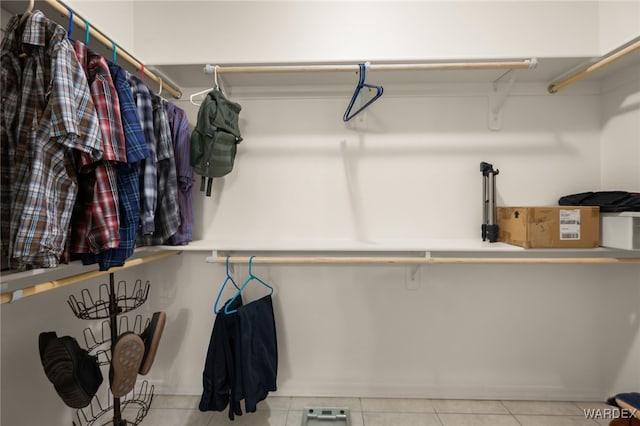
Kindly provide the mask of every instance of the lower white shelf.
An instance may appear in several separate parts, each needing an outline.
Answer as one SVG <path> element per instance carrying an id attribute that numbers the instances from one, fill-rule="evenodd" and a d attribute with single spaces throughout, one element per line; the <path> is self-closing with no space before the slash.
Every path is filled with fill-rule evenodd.
<path id="1" fill-rule="evenodd" d="M 492 264 L 547 263 L 570 264 L 590 263 L 615 264 L 640 263 L 640 252 L 605 248 L 585 249 L 528 249 L 503 243 L 491 243 L 478 240 L 446 239 L 431 239 L 429 240 L 397 240 L 375 241 L 331 240 L 280 240 L 276 241 L 256 240 L 200 240 L 181 247 L 181 251 L 211 252 L 211 256 L 206 258 L 209 263 L 225 263 L 228 256 L 231 263 L 246 263 L 253 257 L 253 263 L 284 264 L 407 264 L 488 263 Z"/>
<path id="2" fill-rule="evenodd" d="M 348 240 L 196 240 L 184 246 L 156 246 L 155 249 L 178 250 L 185 252 L 193 251 L 246 252 L 369 252 L 374 253 L 397 252 L 465 253 L 508 253 L 524 255 L 535 253 L 556 253 L 563 254 L 587 253 L 601 255 L 640 254 L 640 251 L 635 251 L 612 249 L 601 247 L 593 249 L 527 249 L 514 245 L 498 242 L 494 243 L 484 242 L 479 239 L 417 239 L 415 240 L 372 240 L 368 241 Z"/>

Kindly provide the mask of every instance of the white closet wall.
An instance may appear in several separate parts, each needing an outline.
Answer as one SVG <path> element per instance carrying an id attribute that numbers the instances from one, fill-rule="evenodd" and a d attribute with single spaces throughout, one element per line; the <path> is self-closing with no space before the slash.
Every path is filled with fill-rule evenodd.
<path id="1" fill-rule="evenodd" d="M 125 48 L 131 53 L 135 55 L 135 46 L 134 29 L 136 25 L 135 21 L 134 6 L 135 2 L 131 0 L 102 1 L 90 0 L 69 0 L 64 2 L 77 13 L 81 16 L 87 18 L 91 24 L 102 31 L 106 36 L 115 41 L 121 46 Z M 61 19 L 57 21 L 66 27 L 67 23 Z"/>
<path id="2" fill-rule="evenodd" d="M 602 154 L 601 158 L 602 170 L 602 184 L 604 188 L 637 191 L 640 185 L 640 67 L 635 66 L 620 73 L 604 82 L 601 105 L 603 117 L 601 137 Z"/>
<path id="3" fill-rule="evenodd" d="M 199 63 L 206 61 L 225 63 L 346 61 L 415 60 L 458 58 L 480 58 L 536 56 L 593 56 L 598 54 L 599 3 L 594 1 L 462 1 L 340 1 L 336 2 L 314 1 L 224 1 L 208 2 L 188 1 L 175 8 L 173 2 L 135 2 L 136 26 L 136 52 L 152 63 Z M 176 28 L 177 33 L 166 28 Z"/>
<path id="4" fill-rule="evenodd" d="M 478 238 L 480 219 L 480 160 L 492 161 L 501 171 L 498 181 L 499 204 L 555 204 L 560 195 L 615 185 L 636 186 L 637 155 L 621 167 L 604 152 L 628 156 L 606 146 L 606 123 L 613 131 L 626 133 L 621 123 L 609 123 L 620 112 L 615 105 L 603 110 L 613 95 L 603 93 L 599 82 L 583 82 L 554 96 L 548 94 L 544 83 L 518 82 L 505 105 L 502 130 L 494 133 L 487 128 L 488 83 L 416 86 L 413 92 L 401 84 L 385 84 L 385 94 L 359 119 L 346 126 L 340 120 L 351 91 L 329 86 L 324 94 L 312 86 L 293 94 L 273 87 L 231 87 L 231 97 L 242 104 L 243 136 L 234 173 L 215 182 L 213 200 L 196 193 L 197 235 L 204 239 L 241 240 L 351 240 L 360 242 L 416 238 Z M 278 288 L 278 327 L 283 358 L 280 388 L 283 394 L 364 395 L 499 398 L 599 399 L 616 389 L 637 386 L 640 369 L 631 361 L 639 356 L 637 306 L 631 302 L 612 315 L 616 301 L 638 299 L 637 269 L 588 266 L 481 267 L 467 266 L 422 267 L 420 290 L 406 290 L 403 267 L 258 267 Z M 150 39 L 136 33 L 137 49 L 163 63 L 187 63 L 213 52 L 210 62 L 291 62 L 511 56 L 598 56 L 601 46 L 639 32 L 633 21 L 625 19 L 615 35 L 603 37 L 599 28 L 610 28 L 614 14 L 634 13 L 635 5 L 619 3 L 600 16 L 600 5 L 592 2 L 448 3 L 404 3 L 387 12 L 389 32 L 373 25 L 355 25 L 356 3 L 339 4 L 255 2 L 216 5 L 218 14 L 243 17 L 232 25 L 240 31 L 232 44 L 224 23 L 208 27 L 211 40 L 196 34 L 210 16 L 215 23 L 214 11 L 204 4 L 193 5 L 199 13 L 190 16 L 192 40 L 170 56 L 150 46 Z M 169 305 L 191 326 L 177 333 L 184 347 L 201 349 L 178 351 L 158 381 L 170 391 L 198 392 L 203 340 L 212 322 L 210 310 L 203 315 L 176 302 Z M 189 265 L 177 291 L 170 282 L 160 285 L 182 301 L 194 297 L 200 305 L 211 305 L 222 279 L 222 266 L 202 265 L 203 255 L 187 254 L 184 259 Z M 371 2 L 367 13 L 382 12 L 390 3 Z M 624 152 L 638 148 L 638 138 L 629 137 Z M 136 13 L 146 15 L 151 5 L 136 4 Z M 513 28 L 526 14 L 534 24 Z M 185 102 L 181 104 L 195 121 L 196 109 Z M 412 32 L 416 22 L 426 22 L 419 36 Z M 151 27 L 169 23 L 161 18 L 145 23 Z M 621 92 L 633 95 L 636 86 L 624 86 Z M 569 19 L 580 8 L 585 20 Z M 330 22 L 330 30 L 316 31 L 317 26 Z M 187 364 L 193 374 L 182 374 Z M 177 41 L 166 35 L 168 46 Z M 404 31 L 392 26 L 404 22 Z"/>
<path id="5" fill-rule="evenodd" d="M 499 205 L 554 204 L 560 195 L 592 189 L 638 190 L 640 183 L 640 74 L 636 68 L 623 70 L 603 81 L 583 81 L 555 95 L 546 94 L 546 83 L 518 79 L 504 106 L 502 130 L 492 132 L 487 127 L 490 80 L 453 84 L 424 83 L 411 92 L 399 81 L 384 83 L 385 95 L 347 126 L 341 121 L 352 87 L 302 87 L 297 94 L 277 87 L 230 88 L 231 98 L 241 103 L 243 137 L 233 174 L 214 181 L 214 197 L 206 198 L 194 188 L 195 238 L 241 240 L 377 240 L 437 238 L 480 238 L 482 184 L 479 161 L 491 161 L 501 172 L 497 179 Z M 576 400 L 601 400 L 615 392 L 640 390 L 640 291 L 637 265 L 430 265 L 419 268 L 419 289 L 406 288 L 404 266 L 259 266 L 256 273 L 276 286 L 275 304 L 280 356 L 279 393 L 285 395 L 333 395 Z M 344 61 L 523 57 L 595 57 L 640 34 L 640 23 L 633 19 L 638 2 L 392 2 L 247 2 L 73 2 L 81 12 L 148 64 Z M 150 379 L 159 394 L 200 394 L 201 374 L 213 320 L 212 306 L 224 273 L 223 266 L 205 264 L 206 252 L 194 252 L 117 274 L 116 279 L 151 279 L 151 295 L 141 314 L 164 310 L 169 318 Z M 1 425 L 70 424 L 72 410 L 65 407 L 44 375 L 37 352 L 37 333 L 52 330 L 81 338 L 85 323 L 75 319 L 66 304 L 67 297 L 100 282 L 95 280 L 1 306 Z M 177 102 L 195 125 L 197 108 L 184 101 Z M 39 401 L 39 409 L 24 411 L 25 401 Z M 376 25 L 370 14 L 386 17 L 384 24 Z M 185 96 L 206 87 L 183 87 Z M 246 277 L 246 267 L 238 267 L 236 277 Z M 250 300 L 261 292 L 254 287 L 246 296 Z M 226 35 L 234 27 L 237 37 Z"/>
<path id="6" fill-rule="evenodd" d="M 604 1 L 598 2 L 599 27 L 600 39 L 600 52 L 608 52 L 638 36 L 638 29 L 640 26 L 640 2 L 633 0 L 629 1 L 625 0 L 619 1 Z"/>
<path id="7" fill-rule="evenodd" d="M 480 161 L 490 161 L 502 171 L 497 179 L 500 205 L 554 205 L 561 195 L 599 187 L 599 97 L 595 95 L 559 96 L 524 94 L 510 97 L 503 117 L 505 127 L 498 133 L 487 128 L 487 95 L 468 95 L 463 88 L 445 96 L 396 95 L 393 86 L 385 85 L 385 95 L 365 112 L 363 130 L 348 130 L 341 119 L 349 96 L 281 99 L 271 97 L 264 99 L 235 98 L 243 105 L 244 141 L 240 146 L 235 173 L 215 182 L 215 198 L 204 200 L 197 229 L 205 239 L 240 240 L 339 240 L 370 241 L 437 238 L 479 238 L 482 218 Z"/>

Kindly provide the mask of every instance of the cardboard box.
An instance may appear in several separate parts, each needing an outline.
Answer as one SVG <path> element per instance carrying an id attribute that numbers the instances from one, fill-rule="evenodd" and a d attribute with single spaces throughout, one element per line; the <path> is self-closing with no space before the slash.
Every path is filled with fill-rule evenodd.
<path id="1" fill-rule="evenodd" d="M 630 250 L 635 250 L 640 249 L 640 212 L 621 212 L 619 213 L 605 213 L 601 214 L 601 245 L 606 247 Z"/>
<path id="2" fill-rule="evenodd" d="M 499 241 L 528 248 L 594 248 L 600 246 L 600 227 L 599 207 L 557 206 L 548 207 L 497 207 L 497 219 L 499 235 Z"/>

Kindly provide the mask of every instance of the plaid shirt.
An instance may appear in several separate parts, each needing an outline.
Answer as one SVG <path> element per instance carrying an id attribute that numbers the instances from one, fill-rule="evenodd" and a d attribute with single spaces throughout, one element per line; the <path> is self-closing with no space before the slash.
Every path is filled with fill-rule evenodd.
<path id="1" fill-rule="evenodd" d="M 157 171 L 158 181 L 158 200 L 155 218 L 155 229 L 152 236 L 143 236 L 141 243 L 148 245 L 155 245 L 164 244 L 166 240 L 176 232 L 180 224 L 180 218 L 178 202 L 178 188 L 171 130 L 164 102 L 158 95 L 153 95 L 153 111 L 154 127 L 156 134 L 158 167 Z"/>
<path id="2" fill-rule="evenodd" d="M 177 174 L 178 188 L 178 202 L 180 214 L 180 225 L 175 234 L 170 237 L 167 243 L 171 245 L 182 245 L 186 244 L 192 240 L 193 213 L 192 206 L 192 187 L 194 179 L 194 174 L 193 169 L 190 164 L 190 137 L 187 118 L 185 112 L 171 103 L 166 103 L 166 109 L 172 134 L 174 154 Z"/>
<path id="3" fill-rule="evenodd" d="M 134 76 L 127 73 L 127 79 L 131 87 L 132 93 L 137 105 L 140 122 L 146 139 L 149 155 L 143 162 L 143 166 L 140 171 L 140 184 L 142 199 L 142 211 L 141 215 L 142 231 L 143 234 L 152 234 L 155 230 L 155 224 L 154 224 L 157 201 L 157 190 L 158 186 L 157 175 L 157 164 L 158 160 L 156 152 L 157 143 L 154 128 L 152 97 L 147 87 L 141 80 Z"/>
<path id="4" fill-rule="evenodd" d="M 138 114 L 137 109 L 125 71 L 118 65 L 109 62 L 109 68 L 119 99 L 119 103 L 124 133 L 128 164 L 119 165 L 117 171 L 117 181 L 119 197 L 120 215 L 120 244 L 118 248 L 106 250 L 99 255 L 97 259 L 101 270 L 107 270 L 113 266 L 122 266 L 134 251 L 138 229 L 140 224 L 140 193 L 138 173 L 139 162 L 148 156 L 148 149 Z"/>
<path id="5" fill-rule="evenodd" d="M 118 96 L 110 75 L 106 60 L 99 55 L 89 52 L 87 46 L 79 41 L 75 41 L 75 50 L 79 62 L 87 74 L 90 87 L 91 96 L 97 112 L 102 137 L 104 154 L 100 162 L 95 163 L 85 154 L 80 154 L 78 179 L 80 188 L 72 223 L 72 253 L 98 253 L 108 249 L 116 248 L 120 245 L 119 224 L 119 202 L 116 173 L 117 162 L 126 162 L 124 132 L 121 119 Z"/>
<path id="6" fill-rule="evenodd" d="M 130 164 L 140 162 L 149 156 L 149 152 L 137 106 L 136 101 L 133 95 L 131 86 L 128 81 L 127 72 L 118 65 L 108 61 L 110 73 L 119 97 L 121 117 L 124 131 L 127 160 Z"/>
<path id="7" fill-rule="evenodd" d="M 19 27 L 19 16 L 10 20 L 0 53 L 2 64 L 0 77 L 2 100 L 0 146 L 2 165 L 2 253 L 10 256 L 12 269 L 21 270 L 30 267 L 56 267 L 63 255 L 77 189 L 73 172 L 73 150 L 87 152 L 94 162 L 102 157 L 102 141 L 95 109 L 91 99 L 85 75 L 77 60 L 64 28 L 49 20 L 37 9 L 27 18 L 21 34 Z"/>

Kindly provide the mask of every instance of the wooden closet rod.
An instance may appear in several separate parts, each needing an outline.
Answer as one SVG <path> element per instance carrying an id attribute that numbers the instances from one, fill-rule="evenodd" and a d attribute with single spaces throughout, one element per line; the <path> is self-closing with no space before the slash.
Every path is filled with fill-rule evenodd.
<path id="1" fill-rule="evenodd" d="M 564 78 L 553 83 L 548 86 L 548 92 L 553 94 L 576 81 L 589 75 L 618 60 L 631 54 L 636 51 L 640 50 L 640 36 L 620 48 L 608 53 L 592 64 Z"/>
<path id="2" fill-rule="evenodd" d="M 174 250 L 158 252 L 145 257 L 137 258 L 129 260 L 121 267 L 115 267 L 111 268 L 107 271 L 94 271 L 82 273 L 57 280 L 50 281 L 42 283 L 11 292 L 2 293 L 0 296 L 0 304 L 8 303 L 12 301 L 42 293 L 69 285 L 79 282 L 126 269 L 162 259 L 181 252 Z"/>
<path id="3" fill-rule="evenodd" d="M 537 60 L 533 58 L 520 61 L 467 62 L 432 63 L 412 64 L 372 64 L 368 65 L 368 70 L 391 71 L 416 71 L 439 70 L 473 70 L 502 69 L 534 69 L 537 65 Z M 222 74 L 226 73 L 230 74 L 235 73 L 277 73 L 300 72 L 358 72 L 360 68 L 358 64 L 354 65 L 258 65 L 236 66 L 216 66 L 216 72 Z M 213 73 L 213 67 L 209 65 L 205 67 L 205 72 L 209 74 Z"/>
<path id="4" fill-rule="evenodd" d="M 102 32 L 89 25 L 89 31 L 91 36 L 107 47 L 112 49 L 114 45 L 117 46 L 117 56 L 123 59 L 134 67 L 138 71 L 143 71 L 145 75 L 162 87 L 162 91 L 170 93 L 175 99 L 180 99 L 182 95 L 181 91 L 173 86 L 171 83 L 163 80 L 148 69 L 138 60 L 117 44 L 104 35 Z M 66 17 L 70 17 L 70 8 L 61 1 L 57 0 L 46 0 L 44 2 Z M 79 25 L 82 29 L 86 29 L 85 20 L 74 12 L 73 23 Z"/>
<path id="5" fill-rule="evenodd" d="M 640 263 L 640 258 L 608 258 L 604 257 L 588 258 L 534 258 L 530 257 L 524 258 L 483 258 L 461 257 L 400 257 L 334 256 L 255 256 L 252 263 L 269 264 L 629 264 Z M 229 256 L 229 263 L 249 263 L 250 256 Z M 208 257 L 208 263 L 226 263 L 227 256 Z"/>

